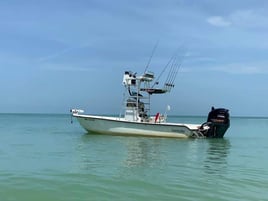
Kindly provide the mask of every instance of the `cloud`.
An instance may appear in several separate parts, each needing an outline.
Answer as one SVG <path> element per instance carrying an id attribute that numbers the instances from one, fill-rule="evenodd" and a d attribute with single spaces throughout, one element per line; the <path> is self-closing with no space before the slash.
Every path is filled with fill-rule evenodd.
<path id="1" fill-rule="evenodd" d="M 258 10 L 238 10 L 232 13 L 229 17 L 233 24 L 236 25 L 246 27 L 267 27 L 268 23 L 268 17 L 266 13 L 268 12 L 264 11 L 260 9 Z"/>
<path id="2" fill-rule="evenodd" d="M 81 50 L 81 49 L 89 47 L 89 45 L 88 44 L 84 44 L 76 47 L 70 47 L 63 49 L 60 51 L 55 52 L 50 54 L 51 55 L 44 56 L 37 59 L 40 62 L 46 62 L 57 58 L 60 57 L 68 55 L 68 53 L 69 53 Z"/>
<path id="3" fill-rule="evenodd" d="M 65 71 L 72 72 L 91 72 L 96 70 L 98 68 L 86 67 L 85 67 L 70 65 L 57 64 L 51 63 L 48 63 L 40 65 L 40 68 L 44 70 L 55 71 L 63 71 L 67 72 Z"/>
<path id="4" fill-rule="evenodd" d="M 268 74 L 268 69 L 260 64 L 248 64 L 250 65 L 242 64 L 232 64 L 221 70 L 223 70 L 223 71 L 234 74 Z"/>
<path id="5" fill-rule="evenodd" d="M 246 63 L 240 62 L 242 63 L 233 63 L 225 64 L 201 66 L 195 66 L 189 65 L 191 66 L 185 66 L 182 68 L 182 72 L 189 73 L 195 72 L 196 73 L 203 72 L 201 73 L 208 72 L 219 72 L 231 74 L 242 75 L 253 75 L 268 74 L 268 70 L 267 65 L 268 67 L 268 62 L 262 61 L 264 62 L 258 62 Z"/>
<path id="6" fill-rule="evenodd" d="M 231 25 L 232 23 L 229 21 L 220 16 L 211 16 L 213 17 L 209 17 L 207 20 L 208 23 L 214 26 L 221 27 L 227 27 Z"/>
<path id="7" fill-rule="evenodd" d="M 55 59 L 56 58 L 64 55 L 70 52 L 76 48 L 67 48 L 63 50 L 55 53 L 54 54 L 50 54 L 50 55 L 38 58 L 39 63 L 40 62 L 44 62 Z"/>
<path id="8" fill-rule="evenodd" d="M 268 74 L 267 64 L 261 63 L 253 63 L 249 64 L 241 63 L 230 63 L 230 64 L 218 66 L 206 68 L 208 69 L 205 70 L 210 71 L 218 71 L 233 74 L 240 74 L 249 75 L 264 74 Z"/>
<path id="9" fill-rule="evenodd" d="M 228 15 L 224 17 L 222 16 L 212 16 L 208 18 L 207 17 L 207 22 L 211 25 L 221 27 L 227 27 L 232 25 L 233 26 L 251 28 L 267 28 L 268 24 L 268 19 L 267 12 L 262 9 L 253 10 L 247 9 L 249 10 L 236 10 Z"/>

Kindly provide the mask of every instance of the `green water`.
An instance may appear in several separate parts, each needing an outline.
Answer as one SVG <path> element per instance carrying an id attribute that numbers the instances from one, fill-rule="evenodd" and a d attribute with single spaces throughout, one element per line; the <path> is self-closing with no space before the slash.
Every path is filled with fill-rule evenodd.
<path id="1" fill-rule="evenodd" d="M 268 119 L 262 118 L 231 118 L 231 126 L 224 139 L 172 139 L 91 135 L 85 133 L 76 121 L 71 125 L 69 115 L 33 115 L 1 114 L 0 122 L 0 201 L 54 201 L 110 200 L 185 200 L 189 201 L 204 200 L 242 200 L 268 200 Z M 206 118 L 194 117 L 172 117 L 170 121 L 198 122 L 202 123 Z"/>

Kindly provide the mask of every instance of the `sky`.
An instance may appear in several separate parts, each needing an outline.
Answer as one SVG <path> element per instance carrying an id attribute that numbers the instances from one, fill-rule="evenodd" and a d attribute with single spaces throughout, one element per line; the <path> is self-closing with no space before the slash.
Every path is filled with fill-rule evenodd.
<path id="1" fill-rule="evenodd" d="M 118 0 L 114 1 L 102 0 L 62 0 L 30 1 L 11 0 L 0 2 L 0 113 L 68 113 L 71 107 L 84 109 L 86 113 L 103 114 L 119 114 L 122 104 L 122 94 L 124 90 L 122 80 L 124 71 L 130 70 L 139 74 L 143 73 L 155 46 L 157 46 L 148 68 L 157 75 L 161 72 L 175 51 L 179 49 L 182 56 L 182 64 L 173 89 L 169 95 L 160 95 L 152 97 L 152 112 L 164 112 L 167 105 L 171 106 L 170 114 L 177 115 L 206 115 L 212 106 L 228 108 L 232 116 L 268 116 L 268 37 L 268 0 L 226 0 L 222 1 L 212 0 L 138 0 L 132 1 Z"/>

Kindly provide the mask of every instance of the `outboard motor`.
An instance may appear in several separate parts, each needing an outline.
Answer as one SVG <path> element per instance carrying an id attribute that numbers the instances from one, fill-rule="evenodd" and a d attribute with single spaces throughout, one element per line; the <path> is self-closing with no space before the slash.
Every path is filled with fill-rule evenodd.
<path id="1" fill-rule="evenodd" d="M 229 110 L 223 108 L 219 108 L 215 109 L 213 106 L 212 108 L 208 115 L 207 122 L 203 124 L 202 125 L 200 128 L 200 132 L 205 136 L 209 138 L 222 138 L 229 127 L 230 126 L 229 111 Z"/>

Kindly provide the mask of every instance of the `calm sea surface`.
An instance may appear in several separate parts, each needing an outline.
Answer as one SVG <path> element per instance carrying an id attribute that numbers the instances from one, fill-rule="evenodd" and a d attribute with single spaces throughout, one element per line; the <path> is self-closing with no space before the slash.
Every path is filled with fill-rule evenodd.
<path id="1" fill-rule="evenodd" d="M 231 125 L 224 139 L 175 139 L 132 137 L 106 136 L 87 134 L 79 125 L 76 120 L 70 125 L 70 115 L 44 115 L 0 114 L 0 201 L 54 201 L 115 200 L 137 200 L 141 201 L 156 200 L 178 200 L 197 201 L 222 200 L 249 201 L 268 200 L 268 119 L 262 118 L 231 118 Z M 170 117 L 169 121 L 202 123 L 206 118 L 195 117 Z"/>

